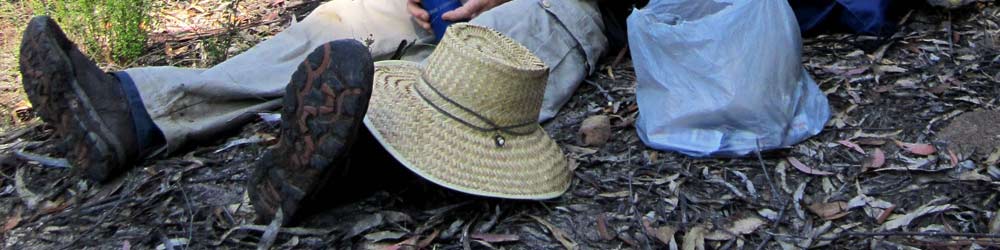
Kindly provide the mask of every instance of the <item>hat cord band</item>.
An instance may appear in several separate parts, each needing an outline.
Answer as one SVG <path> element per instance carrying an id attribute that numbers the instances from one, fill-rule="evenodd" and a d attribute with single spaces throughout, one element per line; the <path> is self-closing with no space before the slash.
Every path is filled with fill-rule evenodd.
<path id="1" fill-rule="evenodd" d="M 491 127 L 486 127 L 478 126 L 446 111 L 442 108 L 433 102 L 418 88 L 414 88 L 419 96 L 434 109 L 448 117 L 466 126 L 482 132 L 502 132 L 514 135 L 529 135 L 535 132 L 533 128 L 530 132 L 520 132 L 512 130 L 513 129 L 527 126 L 535 124 L 537 122 L 531 121 L 516 125 L 500 126 L 497 123 L 490 119 L 453 100 L 442 93 L 428 81 L 426 77 L 421 77 L 424 78 L 422 82 L 427 86 L 440 98 L 466 112 L 471 114 L 484 123 L 488 124 Z"/>

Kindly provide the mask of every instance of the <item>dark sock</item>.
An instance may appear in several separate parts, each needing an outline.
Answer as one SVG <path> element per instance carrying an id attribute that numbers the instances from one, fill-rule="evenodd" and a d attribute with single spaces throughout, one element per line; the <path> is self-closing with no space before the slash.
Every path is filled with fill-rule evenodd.
<path id="1" fill-rule="evenodd" d="M 136 137 L 138 141 L 140 157 L 144 159 L 158 153 L 166 145 L 165 137 L 161 130 L 157 127 L 148 113 L 144 105 L 138 90 L 132 78 L 126 72 L 115 72 L 111 74 L 116 77 L 120 83 L 120 85 L 126 95 L 126 97 L 134 124 Z"/>

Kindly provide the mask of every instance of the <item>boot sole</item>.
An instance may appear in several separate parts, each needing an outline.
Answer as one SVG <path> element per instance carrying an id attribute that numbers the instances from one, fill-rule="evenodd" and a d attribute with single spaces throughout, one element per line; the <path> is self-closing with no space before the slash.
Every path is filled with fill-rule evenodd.
<path id="1" fill-rule="evenodd" d="M 270 222 L 280 206 L 286 222 L 295 220 L 301 207 L 310 200 L 321 198 L 316 192 L 344 167 L 350 149 L 356 139 L 356 135 L 366 111 L 371 92 L 374 66 L 366 47 L 354 40 L 341 40 L 322 45 L 311 53 L 294 74 L 285 94 L 280 141 L 277 147 L 264 154 L 254 173 L 249 191 L 258 215 L 258 222 Z"/>
<path id="2" fill-rule="evenodd" d="M 66 157 L 74 166 L 73 170 L 95 181 L 106 181 L 111 175 L 112 166 L 120 165 L 120 159 L 124 159 L 124 152 L 109 145 L 118 145 L 116 139 L 106 125 L 102 121 L 75 79 L 73 67 L 68 56 L 65 52 L 74 46 L 49 17 L 33 17 L 25 31 L 21 46 L 20 70 L 23 75 L 23 83 L 25 91 L 36 112 L 42 120 L 54 127 L 58 136 L 62 137 L 68 149 Z"/>

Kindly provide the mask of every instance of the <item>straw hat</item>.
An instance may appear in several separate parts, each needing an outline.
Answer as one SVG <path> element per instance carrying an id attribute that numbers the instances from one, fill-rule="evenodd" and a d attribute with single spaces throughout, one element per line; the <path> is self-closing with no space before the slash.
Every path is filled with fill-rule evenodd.
<path id="1" fill-rule="evenodd" d="M 567 190 L 571 177 L 564 154 L 557 145 L 537 123 L 549 70 L 542 61 L 525 48 L 509 38 L 488 28 L 466 24 L 454 24 L 446 32 L 441 42 L 423 64 L 401 61 L 382 61 L 375 64 L 374 87 L 365 123 L 378 141 L 402 164 L 424 178 L 457 191 L 484 196 L 518 199 L 545 199 L 557 197 Z"/>

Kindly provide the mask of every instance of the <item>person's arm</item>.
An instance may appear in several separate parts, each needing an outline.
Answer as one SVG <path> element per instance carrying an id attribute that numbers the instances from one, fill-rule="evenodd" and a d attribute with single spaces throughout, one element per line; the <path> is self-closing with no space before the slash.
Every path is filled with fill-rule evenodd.
<path id="1" fill-rule="evenodd" d="M 469 0 L 460 7 L 454 10 L 447 12 L 442 15 L 442 19 L 449 21 L 460 21 L 469 20 L 488 10 L 507 2 L 511 0 Z M 411 14 L 419 25 L 426 30 L 431 30 L 430 19 L 429 13 L 420 5 L 421 0 L 408 0 L 408 8 Z"/>

